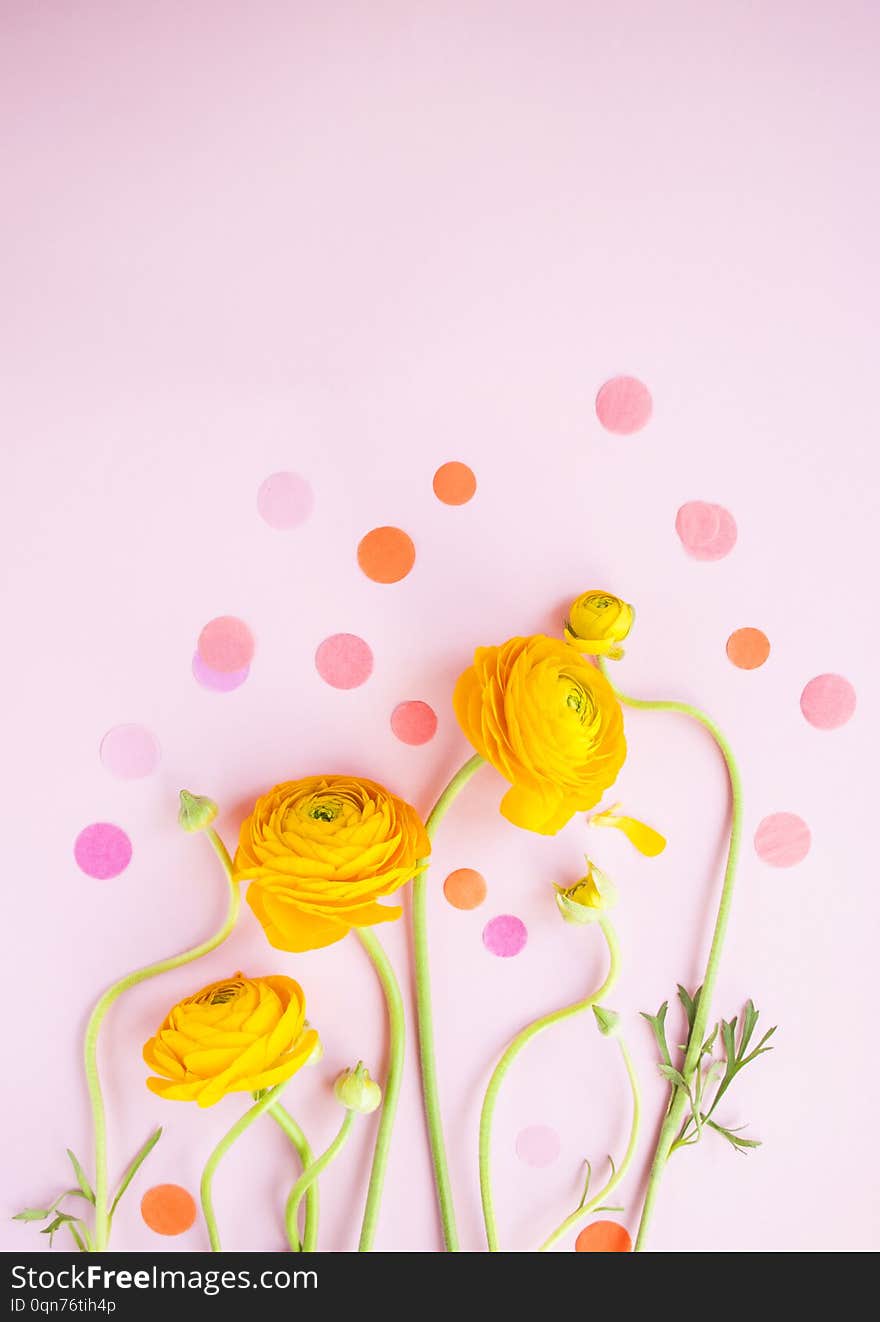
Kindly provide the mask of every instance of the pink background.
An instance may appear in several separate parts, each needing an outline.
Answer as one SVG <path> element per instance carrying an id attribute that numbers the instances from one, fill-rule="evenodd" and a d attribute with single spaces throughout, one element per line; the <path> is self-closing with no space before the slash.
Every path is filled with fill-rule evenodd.
<path id="1" fill-rule="evenodd" d="M 638 622 L 617 675 L 629 692 L 702 702 L 733 737 L 746 781 L 745 848 L 716 1008 L 732 1015 L 751 994 L 779 1042 L 733 1089 L 723 1116 L 766 1141 L 747 1161 L 713 1140 L 677 1157 L 663 1188 L 652 1241 L 657 1250 L 816 1250 L 878 1247 L 875 1152 L 866 1139 L 879 1081 L 872 1047 L 878 893 L 873 874 L 877 611 L 869 568 L 876 548 L 877 11 L 870 3 L 509 3 L 2 4 L 3 286 L 5 933 L 2 1049 L 7 1077 L 3 1216 L 67 1184 L 65 1145 L 92 1161 L 79 1044 L 90 1003 L 118 974 L 204 938 L 222 918 L 223 884 L 206 843 L 175 826 L 179 787 L 215 796 L 230 843 L 248 801 L 277 779 L 328 769 L 378 777 L 425 809 L 468 751 L 450 710 L 451 686 L 476 644 L 557 626 L 568 598 L 587 586 L 606 586 L 637 604 Z M 482 1248 L 476 1177 L 476 1118 L 491 1062 L 526 1019 L 586 993 L 604 970 L 598 933 L 560 924 L 549 882 L 575 880 L 586 847 L 616 879 L 625 965 L 618 993 L 647 1097 L 640 1162 L 621 1192 L 631 1227 L 663 1095 L 648 1029 L 637 1016 L 700 975 L 725 837 L 725 774 L 710 740 L 690 722 L 640 712 L 627 717 L 630 757 L 615 795 L 670 837 L 662 858 L 642 861 L 616 833 L 586 832 L 581 819 L 552 840 L 522 834 L 499 818 L 500 778 L 484 770 L 441 830 L 432 874 L 431 933 L 442 1087 L 463 1244 Z M 353 940 L 300 958 L 271 952 L 249 912 L 224 950 L 128 995 L 111 1015 L 103 1046 L 114 1172 L 158 1122 L 167 1130 L 117 1215 L 116 1248 L 206 1248 L 203 1222 L 178 1239 L 159 1239 L 140 1220 L 139 1197 L 151 1184 L 174 1180 L 194 1191 L 208 1151 L 242 1109 L 234 1097 L 207 1114 L 148 1095 L 139 1048 L 174 999 L 236 969 L 297 975 L 327 1046 L 323 1066 L 293 1082 L 287 1100 L 319 1147 L 338 1124 L 328 1084 L 344 1064 L 383 1056 L 382 1006 L 373 973 Z M 507 1083 L 496 1119 L 496 1195 L 505 1247 L 534 1247 L 578 1201 L 582 1158 L 622 1152 L 629 1118 L 625 1083 L 610 1046 L 581 1018 L 535 1043 Z M 228 1248 L 283 1248 L 280 1208 L 293 1171 L 285 1140 L 265 1121 L 229 1156 L 216 1181 L 219 1222 Z M 412 1050 L 378 1240 L 380 1249 L 428 1250 L 440 1244 Z M 232 694 L 196 685 L 190 666 L 200 628 L 217 614 L 241 615 L 258 641 L 249 679 Z M 374 1125 L 367 1121 L 323 1182 L 323 1247 L 354 1247 Z M 726 504 L 740 527 L 736 550 L 717 564 L 689 560 L 673 531 L 677 508 L 691 498 Z M 592 405 L 600 384 L 621 371 L 642 378 L 654 394 L 654 420 L 633 438 L 603 432 Z M 417 543 L 415 570 L 393 587 L 370 583 L 355 564 L 359 537 L 383 522 L 402 525 Z M 97 756 L 103 733 L 124 721 L 149 726 L 163 749 L 159 769 L 145 780 L 115 780 Z M 85 878 L 72 860 L 76 833 L 99 819 L 119 823 L 133 840 L 132 864 L 113 882 Z M 336 631 L 362 635 L 376 653 L 373 677 L 349 693 L 328 687 L 314 671 L 315 646 Z M 259 483 L 286 468 L 312 482 L 316 509 L 299 530 L 275 532 L 256 513 Z M 826 670 L 846 674 L 860 697 L 853 721 L 832 733 L 810 728 L 798 708 L 803 684 Z M 793 810 L 811 825 L 812 853 L 793 869 L 768 868 L 751 846 L 759 820 Z M 391 710 L 408 697 L 429 701 L 440 717 L 433 742 L 408 748 L 390 731 Z M 449 458 L 470 463 L 480 487 L 470 504 L 450 509 L 432 495 L 433 470 Z M 480 942 L 484 922 L 505 911 L 527 922 L 530 942 L 516 959 L 494 959 Z M 441 880 L 459 865 L 484 871 L 490 892 L 482 909 L 462 914 L 442 899 Z M 761 670 L 740 672 L 724 656 L 729 633 L 750 624 L 767 632 L 773 651 Z M 516 1134 L 537 1123 L 559 1131 L 559 1160 L 535 1170 L 516 1157 Z M 5 1249 L 43 1247 L 36 1229 L 2 1220 Z M 406 927 L 383 931 L 402 979 L 410 977 Z"/>

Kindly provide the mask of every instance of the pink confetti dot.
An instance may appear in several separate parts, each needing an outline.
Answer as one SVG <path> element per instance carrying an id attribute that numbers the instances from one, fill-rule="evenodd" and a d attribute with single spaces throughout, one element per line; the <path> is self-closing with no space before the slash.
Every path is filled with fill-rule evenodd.
<path id="1" fill-rule="evenodd" d="M 823 730 L 833 730 L 846 724 L 855 712 L 857 699 L 855 690 L 851 683 L 841 675 L 830 673 L 814 677 L 805 687 L 801 695 L 800 706 L 805 719 L 815 728 Z"/>
<path id="2" fill-rule="evenodd" d="M 399 704 L 394 710 L 391 717 L 391 727 L 394 734 L 404 743 L 415 746 L 422 745 L 430 741 L 436 733 L 438 721 L 435 711 L 426 703 L 418 700 L 410 700 Z"/>
<path id="3" fill-rule="evenodd" d="M 774 867 L 788 867 L 799 863 L 808 855 L 811 844 L 811 835 L 809 827 L 803 819 L 792 813 L 782 812 L 768 816 L 761 821 L 755 833 L 754 843 L 757 854 L 765 862 Z"/>
<path id="4" fill-rule="evenodd" d="M 515 1146 L 517 1155 L 524 1164 L 538 1168 L 547 1168 L 555 1162 L 560 1154 L 561 1142 L 558 1133 L 552 1128 L 542 1125 L 534 1125 L 522 1129 L 517 1136 Z"/>
<path id="5" fill-rule="evenodd" d="M 299 474 L 292 472 L 277 472 L 266 478 L 258 489 L 257 506 L 259 514 L 270 527 L 280 531 L 286 531 L 296 528 L 305 522 L 313 510 L 314 496 L 311 485 Z"/>
<path id="6" fill-rule="evenodd" d="M 100 743 L 99 754 L 105 768 L 120 779 L 138 779 L 150 775 L 158 765 L 160 754 L 158 742 L 150 731 L 138 724 L 124 724 L 115 727 L 106 733 Z"/>
<path id="7" fill-rule="evenodd" d="M 247 624 L 237 617 L 223 616 L 214 619 L 204 626 L 199 636 L 197 650 L 202 660 L 210 669 L 224 673 L 238 672 L 249 666 L 252 660 L 255 648 L 254 638 Z"/>
<path id="8" fill-rule="evenodd" d="M 730 553 L 737 541 L 737 527 L 731 512 L 722 506 L 700 501 L 691 501 L 681 506 L 677 513 L 675 523 L 676 531 L 687 554 L 696 560 L 713 561 L 723 558 Z"/>
<path id="9" fill-rule="evenodd" d="M 196 680 L 203 688 L 216 692 L 229 692 L 241 686 L 249 676 L 250 670 L 247 666 L 238 671 L 224 672 L 214 670 L 205 663 L 197 651 L 192 659 L 192 672 Z"/>
<path id="10" fill-rule="evenodd" d="M 341 633 L 326 638 L 318 647 L 315 656 L 315 663 L 318 673 L 325 682 L 335 688 L 346 690 L 355 688 L 365 683 L 372 673 L 374 661 L 372 650 L 362 638 L 353 634 Z"/>
<path id="11" fill-rule="evenodd" d="M 525 924 L 518 917 L 508 914 L 502 914 L 489 921 L 484 928 L 482 936 L 484 946 L 493 954 L 505 959 L 519 954 L 526 945 L 528 934 Z"/>
<path id="12" fill-rule="evenodd" d="M 92 824 L 83 829 L 77 837 L 74 846 L 74 857 L 80 869 L 87 875 L 95 879 L 104 880 L 116 877 L 128 866 L 132 856 L 132 847 L 129 837 L 121 828 L 109 823 L 100 822 Z"/>
<path id="13" fill-rule="evenodd" d="M 647 387 L 639 379 L 629 376 L 620 376 L 608 380 L 599 391 L 595 403 L 596 413 L 601 424 L 610 432 L 621 435 L 629 435 L 641 430 L 652 417 L 652 397 Z"/>

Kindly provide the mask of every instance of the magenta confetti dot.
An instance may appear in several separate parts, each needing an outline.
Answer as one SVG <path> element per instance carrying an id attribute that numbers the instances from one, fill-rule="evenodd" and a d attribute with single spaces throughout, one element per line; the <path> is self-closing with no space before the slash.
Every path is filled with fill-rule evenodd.
<path id="1" fill-rule="evenodd" d="M 543 1125 L 533 1125 L 522 1129 L 517 1136 L 515 1146 L 517 1155 L 524 1164 L 538 1168 L 546 1168 L 553 1164 L 560 1154 L 561 1142 L 559 1135 L 553 1128 Z"/>
<path id="2" fill-rule="evenodd" d="M 821 730 L 834 730 L 846 724 L 855 712 L 857 699 L 854 687 L 847 679 L 838 674 L 828 673 L 813 678 L 805 687 L 801 695 L 800 706 L 805 719 L 814 727 Z"/>
<path id="3" fill-rule="evenodd" d="M 254 638 L 247 624 L 239 618 L 231 616 L 222 616 L 214 619 L 204 626 L 199 636 L 197 650 L 205 664 L 213 670 L 225 673 L 235 673 L 248 667 L 252 660 L 255 648 Z"/>
<path id="4" fill-rule="evenodd" d="M 438 722 L 436 713 L 430 705 L 420 700 L 411 700 L 400 703 L 394 710 L 391 717 L 392 732 L 404 743 L 415 746 L 422 745 L 430 741 L 436 733 Z"/>
<path id="5" fill-rule="evenodd" d="M 519 954 L 526 945 L 528 935 L 526 926 L 517 916 L 504 914 L 495 917 L 485 925 L 482 936 L 484 946 L 493 954 L 505 959 Z"/>
<path id="6" fill-rule="evenodd" d="M 601 425 L 614 434 L 627 435 L 637 432 L 647 424 L 652 415 L 652 397 L 647 387 L 639 379 L 629 376 L 618 376 L 607 381 L 600 389 L 595 402 L 596 412 Z"/>
<path id="7" fill-rule="evenodd" d="M 272 474 L 263 481 L 257 492 L 257 506 L 259 514 L 270 527 L 280 531 L 289 531 L 303 524 L 312 512 L 314 504 L 313 490 L 307 480 L 297 473 L 283 471 Z"/>
<path id="8" fill-rule="evenodd" d="M 99 754 L 105 768 L 120 779 L 138 779 L 150 775 L 157 767 L 160 756 L 159 745 L 154 735 L 145 727 L 135 724 L 123 724 L 110 729 L 101 740 Z"/>
<path id="9" fill-rule="evenodd" d="M 316 650 L 315 663 L 318 673 L 326 683 L 338 689 L 349 690 L 362 685 L 371 675 L 373 668 L 373 653 L 368 644 L 360 637 L 352 634 L 340 633 L 326 638 Z"/>
<path id="10" fill-rule="evenodd" d="M 675 523 L 676 531 L 687 554 L 696 560 L 713 561 L 723 558 L 730 553 L 737 541 L 737 526 L 732 514 L 723 506 L 700 501 L 690 501 L 681 506 L 677 513 Z"/>
<path id="11" fill-rule="evenodd" d="M 229 692 L 241 686 L 248 678 L 250 671 L 247 666 L 238 671 L 228 672 L 216 671 L 207 665 L 197 651 L 192 659 L 192 673 L 199 684 L 206 689 L 216 692 Z"/>
<path id="12" fill-rule="evenodd" d="M 74 857 L 80 869 L 87 875 L 95 879 L 104 880 L 116 877 L 128 866 L 132 856 L 132 847 L 129 837 L 121 828 L 109 823 L 100 822 L 92 824 L 83 829 L 77 837 L 74 846 Z"/>
<path id="13" fill-rule="evenodd" d="M 766 817 L 760 823 L 755 834 L 754 843 L 757 854 L 765 862 L 774 867 L 789 867 L 800 863 L 808 855 L 811 845 L 811 832 L 806 822 L 795 813 L 781 812 Z"/>

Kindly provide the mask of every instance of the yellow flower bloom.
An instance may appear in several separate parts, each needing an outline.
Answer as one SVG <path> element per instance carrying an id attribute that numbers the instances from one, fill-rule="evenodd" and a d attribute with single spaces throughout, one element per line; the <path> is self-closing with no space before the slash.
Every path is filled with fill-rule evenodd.
<path id="1" fill-rule="evenodd" d="M 458 679 L 452 700 L 459 723 L 473 746 L 512 786 L 502 801 L 501 811 L 513 824 L 545 834 L 554 834 L 577 812 L 592 808 L 615 779 L 626 757 L 621 708 L 608 681 L 595 667 L 560 640 L 538 635 L 511 639 L 500 647 L 477 648 L 473 664 Z"/>
<path id="2" fill-rule="evenodd" d="M 305 997 L 299 985 L 289 977 L 277 976 L 249 979 L 238 973 L 228 980 L 216 982 L 178 1003 L 143 1049 L 143 1058 L 159 1077 L 147 1078 L 148 1089 L 169 1100 L 197 1101 L 200 1107 L 211 1106 L 229 1093 L 268 1089 L 287 1079 L 307 1063 L 319 1041 L 316 1031 L 305 1028 Z"/>
<path id="3" fill-rule="evenodd" d="M 556 902 L 561 914 L 566 921 L 577 924 L 584 924 L 597 921 L 616 903 L 617 897 L 616 887 L 607 876 L 587 858 L 587 874 L 568 889 L 556 886 Z"/>
<path id="4" fill-rule="evenodd" d="M 619 598 L 603 591 L 592 590 L 582 594 L 573 601 L 565 625 L 565 639 L 578 650 L 594 656 L 606 656 L 613 660 L 623 656 L 623 650 L 619 645 L 628 635 L 634 622 L 635 610 Z"/>
<path id="5" fill-rule="evenodd" d="M 281 950 L 302 951 L 330 945 L 345 936 L 350 930 L 399 918 L 402 909 L 381 905 L 376 901 L 397 891 L 424 868 L 431 847 L 424 825 L 414 808 L 373 781 L 341 776 L 315 776 L 281 784 L 259 799 L 242 826 L 233 865 L 235 880 L 251 882 L 246 896 L 270 943 Z"/>

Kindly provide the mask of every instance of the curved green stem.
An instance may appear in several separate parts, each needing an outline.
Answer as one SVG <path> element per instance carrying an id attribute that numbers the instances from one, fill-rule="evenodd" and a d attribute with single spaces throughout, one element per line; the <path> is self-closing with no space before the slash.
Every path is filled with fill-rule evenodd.
<path id="1" fill-rule="evenodd" d="M 238 1120 L 216 1146 L 209 1157 L 204 1169 L 200 1185 L 200 1195 L 212 1252 L 222 1252 L 213 1205 L 213 1178 L 220 1161 L 232 1145 L 251 1125 L 261 1114 L 272 1109 L 290 1080 L 284 1080 L 279 1085 L 269 1090 L 246 1112 Z M 294 1231 L 297 1223 L 294 1217 Z"/>
<path id="2" fill-rule="evenodd" d="M 616 1169 L 612 1168 L 612 1175 L 600 1191 L 592 1199 L 584 1202 L 554 1230 L 540 1246 L 539 1251 L 544 1252 L 548 1250 L 563 1236 L 594 1210 L 602 1205 L 625 1176 L 631 1164 L 637 1145 L 640 1125 L 641 1103 L 638 1080 L 630 1054 L 623 1039 L 619 1038 L 618 1043 L 630 1084 L 632 1099 L 632 1120 L 628 1144 L 620 1164 Z"/>
<path id="3" fill-rule="evenodd" d="M 402 1078 L 405 1050 L 405 1025 L 403 1001 L 395 973 L 386 953 L 372 928 L 357 929 L 357 935 L 373 964 L 383 989 L 387 1009 L 389 1032 L 389 1051 L 387 1071 L 383 1089 L 383 1099 L 359 1244 L 359 1252 L 369 1252 L 372 1248 L 380 1206 Z"/>
<path id="4" fill-rule="evenodd" d="M 446 1249 L 451 1252 L 458 1251 L 459 1246 L 452 1193 L 442 1126 L 435 1051 L 427 927 L 427 868 L 412 883 L 412 911 L 418 1034 L 423 1096 L 439 1207 Z M 455 798 L 483 763 L 481 755 L 475 755 L 466 762 L 452 778 L 439 797 L 426 822 L 428 836 L 433 840 L 437 827 Z"/>
<path id="5" fill-rule="evenodd" d="M 354 1120 L 355 1112 L 347 1110 L 339 1131 L 327 1149 L 304 1170 L 294 1185 L 287 1201 L 285 1216 L 289 1240 L 296 1235 L 297 1218 L 300 1202 L 321 1174 L 333 1160 L 346 1142 Z M 313 1251 L 315 1247 L 314 1243 L 303 1241 L 303 1251 Z"/>
<path id="6" fill-rule="evenodd" d="M 508 1070 L 524 1047 L 535 1037 L 547 1029 L 603 1001 L 616 983 L 619 970 L 619 948 L 614 930 L 608 919 L 601 919 L 600 925 L 608 946 L 609 958 L 609 969 L 605 980 L 600 987 L 586 998 L 541 1017 L 528 1025 L 513 1039 L 498 1062 L 488 1084 L 481 1111 L 479 1139 L 479 1167 L 481 1196 L 486 1236 L 490 1252 L 497 1252 L 499 1248 L 491 1180 L 491 1143 L 493 1118 L 498 1095 Z"/>
<path id="7" fill-rule="evenodd" d="M 110 1230 L 108 1200 L 106 1116 L 98 1070 L 97 1057 L 98 1038 L 103 1021 L 114 1002 L 127 990 L 149 979 L 198 959 L 217 948 L 229 935 L 235 926 L 241 902 L 240 888 L 233 880 L 231 859 L 219 835 L 210 827 L 206 833 L 226 873 L 229 891 L 227 914 L 221 927 L 212 937 L 193 948 L 130 973 L 111 986 L 97 1002 L 87 1025 L 84 1046 L 84 1065 L 93 1118 L 95 1158 L 95 1252 L 106 1251 Z"/>
<path id="8" fill-rule="evenodd" d="M 681 1072 L 688 1084 L 699 1063 L 730 914 L 742 829 L 742 788 L 738 766 L 728 741 L 712 718 L 692 705 L 678 701 L 634 699 L 625 695 L 612 685 L 617 696 L 624 705 L 643 710 L 669 711 L 688 716 L 700 723 L 713 737 L 725 761 L 731 787 L 732 815 L 727 860 L 714 930 L 694 1022 Z M 665 1167 L 688 1105 L 686 1091 L 674 1089 L 660 1132 L 652 1164 L 634 1251 L 643 1251 L 647 1234 Z M 598 665 L 608 678 L 606 666 L 600 658 Z"/>
<path id="9" fill-rule="evenodd" d="M 291 1141 L 298 1154 L 303 1170 L 307 1169 L 312 1163 L 314 1159 L 310 1145 L 303 1130 L 281 1103 L 276 1101 L 269 1109 L 268 1113 Z M 297 1225 L 287 1228 L 291 1251 L 296 1252 L 302 1251 L 305 1243 L 313 1245 L 317 1242 L 319 1206 L 318 1184 L 316 1180 L 309 1187 L 306 1197 L 305 1219 L 301 1244 Z"/>

